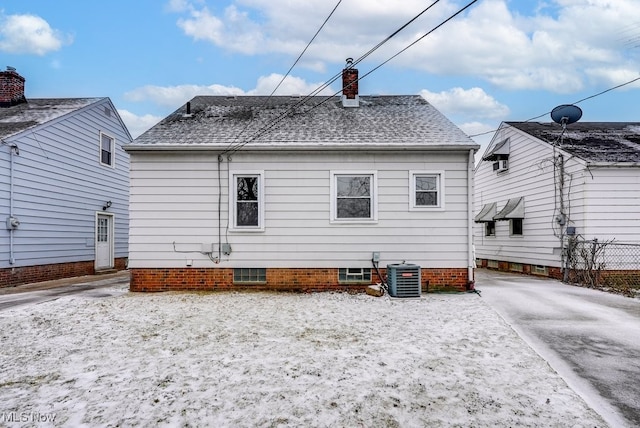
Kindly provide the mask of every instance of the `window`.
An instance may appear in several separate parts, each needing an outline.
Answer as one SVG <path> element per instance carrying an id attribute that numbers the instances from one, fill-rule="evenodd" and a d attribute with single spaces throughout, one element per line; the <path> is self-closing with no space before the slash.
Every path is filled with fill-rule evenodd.
<path id="1" fill-rule="evenodd" d="M 98 216 L 97 235 L 97 241 L 100 242 L 108 242 L 108 218 Z"/>
<path id="2" fill-rule="evenodd" d="M 264 231 L 264 193 L 263 172 L 237 172 L 232 174 L 230 182 L 230 193 L 233 197 L 230 200 L 230 216 L 233 221 L 231 229 L 238 231 Z"/>
<path id="3" fill-rule="evenodd" d="M 520 263 L 515 263 L 511 262 L 513 263 L 509 263 L 509 269 L 512 271 L 519 272 L 523 272 L 523 265 Z"/>
<path id="4" fill-rule="evenodd" d="M 115 142 L 114 138 L 100 132 L 100 162 L 101 164 L 113 167 L 114 165 L 114 154 Z"/>
<path id="5" fill-rule="evenodd" d="M 495 221 L 490 221 L 485 223 L 485 236 L 495 236 Z"/>
<path id="6" fill-rule="evenodd" d="M 377 192 L 377 178 L 375 173 L 371 172 L 364 173 L 362 172 L 353 173 L 345 172 L 332 172 L 331 191 L 331 201 L 332 221 L 341 222 L 368 222 L 377 220 L 377 208 L 376 204 Z"/>
<path id="7" fill-rule="evenodd" d="M 410 210 L 444 210 L 444 204 L 443 191 L 444 187 L 444 171 L 410 171 Z"/>
<path id="8" fill-rule="evenodd" d="M 533 265 L 535 266 L 531 266 L 531 273 L 533 274 L 547 276 L 549 275 L 548 270 L 546 266 L 538 265 Z"/>
<path id="9" fill-rule="evenodd" d="M 339 282 L 344 283 L 352 282 L 353 283 L 360 283 L 364 282 L 369 283 L 371 282 L 371 269 L 355 268 L 339 268 Z"/>
<path id="10" fill-rule="evenodd" d="M 266 283 L 266 268 L 234 268 L 233 275 L 233 279 L 234 283 Z"/>
<path id="11" fill-rule="evenodd" d="M 510 229 L 511 235 L 520 236 L 524 235 L 523 234 L 523 219 L 519 218 L 515 218 L 510 220 Z"/>

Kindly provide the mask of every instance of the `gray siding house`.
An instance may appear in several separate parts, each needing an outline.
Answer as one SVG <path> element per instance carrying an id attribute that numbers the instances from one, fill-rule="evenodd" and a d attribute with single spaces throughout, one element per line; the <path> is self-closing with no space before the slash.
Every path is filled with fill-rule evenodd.
<path id="1" fill-rule="evenodd" d="M 25 79 L 12 68 L 0 73 L 0 221 L 0 286 L 12 286 L 25 283 L 91 274 L 125 268 L 128 254 L 128 186 L 129 156 L 121 147 L 130 142 L 132 138 L 109 98 L 26 99 L 24 93 Z"/>
<path id="2" fill-rule="evenodd" d="M 591 260 L 597 264 L 597 269 L 607 275 L 640 270 L 638 263 L 623 263 L 624 258 L 611 252 L 616 244 L 620 250 L 634 251 L 640 242 L 640 123 L 617 122 L 579 122 L 567 125 L 566 129 L 555 123 L 523 122 L 504 122 L 500 127 L 475 170 L 475 247 L 479 266 L 551 276 L 561 279 L 569 279 L 569 271 L 584 269 L 585 263 L 575 253 L 585 243 L 588 254 L 598 244 L 610 243 L 600 260 Z"/>
<path id="3" fill-rule="evenodd" d="M 357 92 L 357 70 L 350 68 L 343 71 L 343 96 L 315 97 L 196 96 L 124 148 L 131 155 L 130 234 L 130 255 L 131 289 L 135 291 L 246 288 L 301 290 L 357 289 L 379 281 L 388 265 L 412 265 L 420 268 L 422 290 L 449 287 L 463 291 L 473 283 L 472 200 L 474 154 L 478 146 L 421 96 L 360 96 Z"/>

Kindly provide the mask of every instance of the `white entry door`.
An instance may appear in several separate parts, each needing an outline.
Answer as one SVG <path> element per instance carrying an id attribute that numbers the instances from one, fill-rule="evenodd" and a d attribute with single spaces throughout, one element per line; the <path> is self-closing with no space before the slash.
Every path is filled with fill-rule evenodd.
<path id="1" fill-rule="evenodd" d="M 96 270 L 114 268 L 113 245 L 113 215 L 98 214 L 96 220 L 96 236 L 95 240 L 96 244 L 96 253 L 95 268 Z"/>

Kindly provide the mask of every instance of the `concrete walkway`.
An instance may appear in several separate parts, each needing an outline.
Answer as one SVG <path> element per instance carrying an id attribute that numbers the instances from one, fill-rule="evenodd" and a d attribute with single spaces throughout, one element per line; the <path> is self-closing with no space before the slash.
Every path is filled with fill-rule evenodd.
<path id="1" fill-rule="evenodd" d="M 12 287 L 0 288 L 0 310 L 4 310 L 9 308 L 27 304 L 34 304 L 57 299 L 62 296 L 81 293 L 90 295 L 94 297 L 106 297 L 124 293 L 128 290 L 123 286 L 128 285 L 130 276 L 128 271 L 122 271 L 111 274 L 86 276 L 28 284 Z"/>
<path id="2" fill-rule="evenodd" d="M 590 289 L 564 284 L 555 280 L 477 269 L 476 274 L 476 288 L 481 291 L 483 297 L 519 334 L 540 355 L 558 372 L 577 393 L 613 427 L 640 427 L 640 299 L 634 299 Z"/>

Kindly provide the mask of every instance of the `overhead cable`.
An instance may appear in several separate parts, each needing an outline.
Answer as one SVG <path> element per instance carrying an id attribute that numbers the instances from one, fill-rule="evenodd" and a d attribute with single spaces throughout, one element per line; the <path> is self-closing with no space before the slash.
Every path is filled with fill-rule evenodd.
<path id="1" fill-rule="evenodd" d="M 300 54 L 280 81 L 276 86 L 268 97 L 263 104 L 264 106 L 271 98 L 289 75 L 293 69 L 297 64 L 329 20 L 332 16 L 342 1 L 343 0 L 338 0 L 338 1 L 330 13 L 319 28 Z M 233 141 L 237 141 L 250 125 L 253 119 L 251 119 L 239 134 L 235 137 Z M 231 143 L 227 150 L 233 146 L 233 143 Z"/>
<path id="2" fill-rule="evenodd" d="M 276 126 L 289 116 L 294 110 L 316 94 L 327 87 L 341 76 L 341 72 L 339 72 L 328 81 L 288 109 L 256 132 L 253 136 L 241 143 L 235 145 L 228 151 L 235 152 L 239 150 L 247 144 L 252 141 L 271 131 Z M 477 2 L 479 0 L 473 0 L 455 13 L 422 36 L 356 80 L 350 84 L 352 84 L 359 81 L 384 65 L 426 37 Z M 413 22 L 419 17 L 441 0 L 436 0 L 393 33 L 375 46 L 366 53 L 349 65 L 349 67 L 353 67 L 383 45 Z M 323 104 L 334 97 L 342 91 L 342 88 L 326 98 L 303 113 L 307 113 Z"/>

